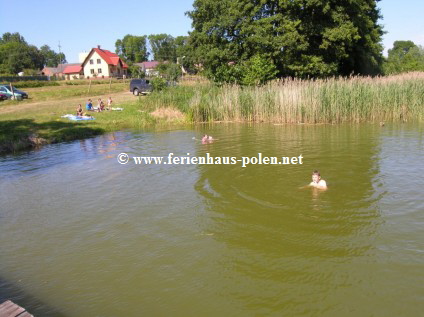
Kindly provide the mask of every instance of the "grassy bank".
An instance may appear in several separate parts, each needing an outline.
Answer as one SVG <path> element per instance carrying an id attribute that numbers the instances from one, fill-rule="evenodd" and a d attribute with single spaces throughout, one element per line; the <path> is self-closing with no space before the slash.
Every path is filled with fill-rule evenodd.
<path id="1" fill-rule="evenodd" d="M 89 112 L 96 120 L 74 122 L 60 116 L 66 114 L 75 114 L 76 110 L 75 104 L 65 103 L 45 103 L 40 106 L 23 109 L 19 109 L 20 104 L 16 102 L 17 111 L 0 112 L 0 153 L 8 153 L 47 144 L 86 138 L 113 131 L 132 129 L 141 129 L 159 123 L 167 123 L 167 118 L 161 118 L 151 114 L 143 109 L 143 104 L 146 97 L 135 97 L 131 96 L 133 100 L 120 100 L 114 96 L 115 106 L 124 108 L 124 111 L 105 111 L 100 113 L 94 112 Z"/>
<path id="2" fill-rule="evenodd" d="M 135 97 L 128 90 L 128 84 L 116 83 L 109 86 L 108 84 L 91 86 L 89 92 L 87 86 L 81 86 L 43 87 L 26 89 L 31 98 L 23 101 L 5 101 L 0 103 L 0 153 L 9 153 L 46 144 L 85 138 L 111 131 L 130 129 L 139 129 L 155 123 L 157 119 L 143 110 L 143 103 L 146 97 Z M 124 108 L 123 112 L 115 111 L 96 113 L 90 113 L 97 119 L 92 121 L 75 122 L 60 117 L 65 114 L 75 114 L 77 105 L 81 103 L 85 109 L 86 99 L 91 98 L 94 105 L 99 97 L 105 101 L 110 95 L 114 101 L 114 107 Z"/>
<path id="3" fill-rule="evenodd" d="M 200 85 L 193 87 L 177 87 L 158 94 L 152 95 L 147 102 L 147 107 L 151 110 L 170 107 L 183 111 L 192 122 L 217 121 L 241 121 L 291 123 L 337 123 L 346 122 L 407 121 L 424 119 L 424 73 L 410 73 L 394 76 L 376 78 L 360 77 L 354 77 L 347 79 L 307 80 L 294 80 L 290 79 L 273 82 L 261 87 L 243 87 L 231 85 L 220 87 L 210 85 Z"/>
<path id="4" fill-rule="evenodd" d="M 129 79 L 125 80 L 119 80 L 114 78 L 112 79 L 106 79 L 90 80 L 86 79 L 72 80 L 42 80 L 20 81 L 12 82 L 12 85 L 16 88 L 20 89 L 27 88 L 33 88 L 51 86 L 71 86 L 80 85 L 84 86 L 101 84 L 102 85 L 112 83 L 112 84 L 119 83 L 129 84 Z M 6 81 L 1 81 L 0 85 L 8 85 L 11 83 Z"/>

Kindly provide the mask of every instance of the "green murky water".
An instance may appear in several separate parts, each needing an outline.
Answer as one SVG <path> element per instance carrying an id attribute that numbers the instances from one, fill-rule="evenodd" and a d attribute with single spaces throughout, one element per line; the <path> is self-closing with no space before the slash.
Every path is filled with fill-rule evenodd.
<path id="1" fill-rule="evenodd" d="M 25 154 L 0 158 L 0 298 L 11 297 L 37 316 L 418 316 L 424 309 L 424 198 L 424 156 L 423 127 L 416 125 L 322 125 L 217 125 L 176 131 L 112 134 L 92 139 L 50 146 Z M 174 155 L 252 157 L 259 155 L 281 157 L 303 156 L 303 164 L 291 165 L 192 165 L 154 165 L 118 164 L 116 157 L 121 152 L 139 156 L 167 156 L 171 151 Z M 315 168 L 320 170 L 329 187 L 327 191 L 299 188 L 310 182 L 310 174 Z M 209 133 L 219 140 L 211 144 L 204 144 L 191 138 L 200 138 L 202 133 Z"/>

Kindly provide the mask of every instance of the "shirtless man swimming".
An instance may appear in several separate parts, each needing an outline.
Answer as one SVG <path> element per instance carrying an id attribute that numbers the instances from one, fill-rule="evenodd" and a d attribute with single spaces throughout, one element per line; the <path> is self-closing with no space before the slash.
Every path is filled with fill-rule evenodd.
<path id="1" fill-rule="evenodd" d="M 327 185 L 325 180 L 321 179 L 319 171 L 315 170 L 312 174 L 312 182 L 308 185 L 310 186 L 321 189 L 327 189 Z"/>

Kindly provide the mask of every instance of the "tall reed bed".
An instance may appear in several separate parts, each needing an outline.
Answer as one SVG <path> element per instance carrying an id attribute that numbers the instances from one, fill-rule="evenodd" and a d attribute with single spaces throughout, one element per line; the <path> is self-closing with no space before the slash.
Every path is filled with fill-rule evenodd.
<path id="1" fill-rule="evenodd" d="M 235 85 L 230 85 L 218 87 L 211 84 L 192 87 L 178 87 L 167 91 L 152 95 L 147 104 L 150 108 L 167 107 L 176 108 L 187 114 L 190 120 L 195 122 L 212 121 L 242 121 L 290 123 L 330 123 L 376 121 L 393 121 L 424 120 L 424 73 L 417 72 L 385 77 L 363 77 L 335 78 L 316 80 L 285 79 L 272 82 L 264 86 L 258 87 L 242 87 Z"/>

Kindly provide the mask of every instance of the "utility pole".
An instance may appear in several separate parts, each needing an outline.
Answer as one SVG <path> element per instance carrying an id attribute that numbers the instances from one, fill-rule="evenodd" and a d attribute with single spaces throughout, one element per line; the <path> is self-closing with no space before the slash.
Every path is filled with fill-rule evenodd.
<path id="1" fill-rule="evenodd" d="M 58 47 L 59 49 L 59 59 L 58 64 L 61 64 L 62 63 L 61 54 L 61 50 L 60 39 L 59 41 Z"/>

